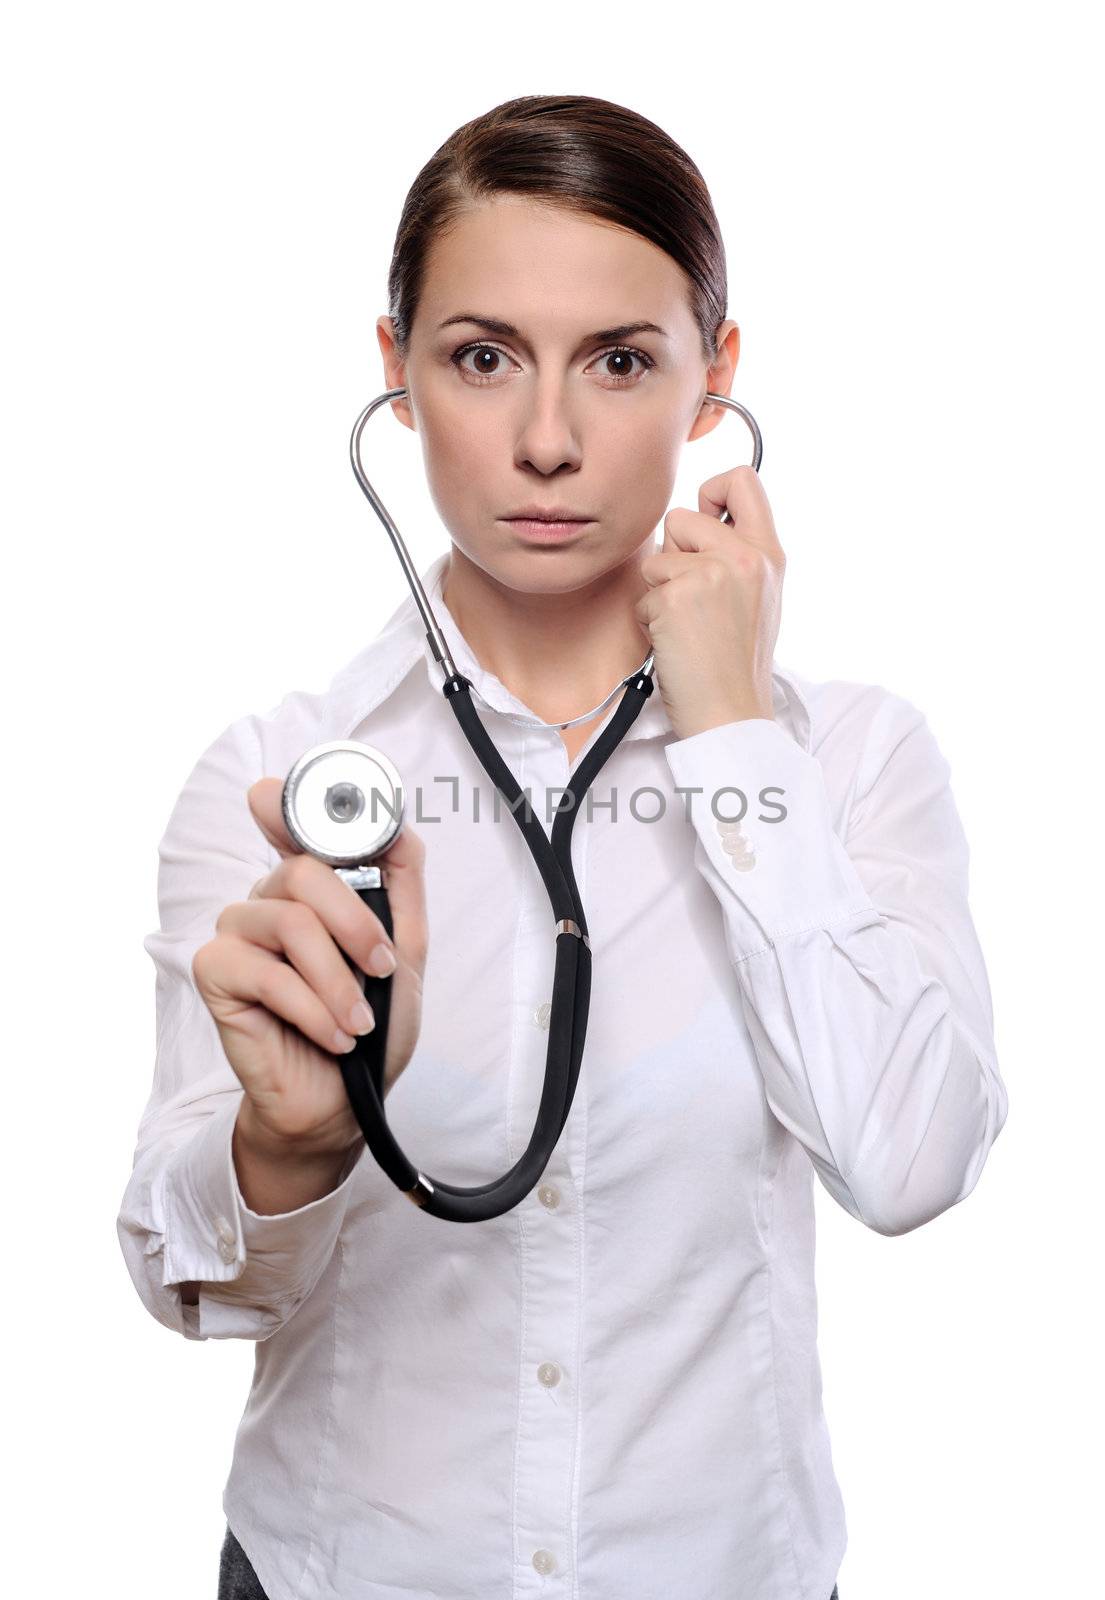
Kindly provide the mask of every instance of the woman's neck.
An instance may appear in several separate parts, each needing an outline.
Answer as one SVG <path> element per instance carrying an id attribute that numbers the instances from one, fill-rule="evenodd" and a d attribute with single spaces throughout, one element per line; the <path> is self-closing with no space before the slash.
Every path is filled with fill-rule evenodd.
<path id="1" fill-rule="evenodd" d="M 633 607 L 649 587 L 639 572 L 638 559 L 654 546 L 649 539 L 638 554 L 591 586 L 565 594 L 525 594 L 498 583 L 454 546 L 441 580 L 445 604 L 480 664 L 545 722 L 567 720 L 583 714 L 604 699 L 619 681 L 641 665 L 649 652 L 648 637 L 633 613 Z"/>

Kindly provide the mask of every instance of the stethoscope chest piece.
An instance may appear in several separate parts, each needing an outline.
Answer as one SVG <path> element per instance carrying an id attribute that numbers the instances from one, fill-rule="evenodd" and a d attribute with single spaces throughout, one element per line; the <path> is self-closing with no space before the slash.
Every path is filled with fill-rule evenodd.
<path id="1" fill-rule="evenodd" d="M 395 765 L 376 747 L 350 740 L 324 742 L 308 750 L 294 763 L 285 780 L 282 797 L 283 818 L 289 834 L 302 850 L 335 867 L 346 881 L 359 888 L 360 870 L 389 848 L 400 831 L 405 810 L 401 778 Z"/>

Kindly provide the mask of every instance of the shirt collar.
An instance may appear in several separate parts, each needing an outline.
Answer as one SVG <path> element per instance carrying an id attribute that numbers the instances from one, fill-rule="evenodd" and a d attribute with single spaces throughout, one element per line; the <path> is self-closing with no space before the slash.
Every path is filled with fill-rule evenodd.
<path id="1" fill-rule="evenodd" d="M 442 693 L 443 673 L 433 654 L 413 594 L 408 592 L 374 639 L 336 675 L 329 691 L 339 738 L 347 738 L 395 689 L 419 660 L 423 661 L 430 685 L 436 693 Z M 442 581 L 451 554 L 447 549 L 419 575 L 431 607 L 458 670 L 471 680 L 483 703 L 513 723 L 527 727 L 539 727 L 542 721 L 493 674 L 481 666 L 442 599 Z M 797 674 L 773 662 L 773 707 L 775 716 L 806 752 L 811 750 L 812 721 L 808 702 Z M 661 694 L 654 689 L 625 735 L 627 739 L 673 734 L 673 730 Z"/>

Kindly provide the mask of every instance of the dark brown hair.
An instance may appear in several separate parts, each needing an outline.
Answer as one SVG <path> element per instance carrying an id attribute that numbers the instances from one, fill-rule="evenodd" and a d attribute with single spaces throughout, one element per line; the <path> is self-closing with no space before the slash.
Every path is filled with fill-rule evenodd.
<path id="1" fill-rule="evenodd" d="M 701 172 L 684 150 L 656 124 L 622 105 L 583 95 L 527 96 L 509 99 L 460 127 L 442 144 L 418 174 L 404 201 L 388 276 L 388 300 L 399 356 L 406 357 L 431 243 L 465 208 L 497 193 L 514 193 L 626 227 L 663 250 L 684 270 L 689 281 L 689 308 L 700 330 L 704 358 L 709 364 L 717 355 L 716 332 L 728 308 L 726 258 L 717 218 Z"/>

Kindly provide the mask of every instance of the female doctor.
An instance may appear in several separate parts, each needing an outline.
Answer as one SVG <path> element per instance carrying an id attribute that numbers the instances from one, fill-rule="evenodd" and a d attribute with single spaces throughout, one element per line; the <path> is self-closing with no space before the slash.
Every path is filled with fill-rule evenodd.
<path id="1" fill-rule="evenodd" d="M 416 434 L 450 550 L 426 575 L 459 667 L 474 680 L 485 725 L 517 779 L 543 798 L 559 785 L 614 712 L 562 729 L 655 653 L 656 692 L 611 760 L 572 842 L 595 951 L 591 1021 L 578 1096 L 542 1185 L 511 1213 L 465 1228 L 421 1214 L 377 1170 L 351 1111 L 336 1057 L 374 1025 L 346 957 L 393 984 L 386 1061 L 389 1123 L 412 1160 L 457 1182 L 495 1178 L 526 1146 L 542 1074 L 552 942 L 546 895 L 511 820 L 490 820 L 490 790 L 445 705 L 410 601 L 323 696 L 290 695 L 272 712 L 231 725 L 196 767 L 163 841 L 162 930 L 151 938 L 165 1018 L 192 981 L 206 1009 L 160 1032 L 158 1076 L 119 1227 L 129 1266 L 153 1314 L 187 1336 L 256 1339 L 257 1367 L 226 1490 L 220 1600 L 398 1593 L 438 1600 L 556 1582 L 561 1593 L 831 1600 L 847 1537 L 820 1398 L 813 1277 L 813 1175 L 861 1222 L 888 1236 L 919 1226 L 969 1194 L 1006 1116 L 985 970 L 966 903 L 966 846 L 940 752 L 916 707 L 876 685 L 805 680 L 775 663 L 785 560 L 759 473 L 742 465 L 703 482 L 695 508 L 667 509 L 682 449 L 723 421 L 706 393 L 730 394 L 740 354 L 717 219 L 697 166 L 659 127 L 625 107 L 585 96 L 529 96 L 500 105 L 455 132 L 414 181 L 400 220 L 378 339 L 395 419 Z M 406 824 L 385 857 L 394 936 L 325 863 L 297 851 L 281 820 L 281 785 L 293 759 L 313 742 L 346 736 L 379 744 L 411 787 L 451 778 L 426 824 Z"/>

